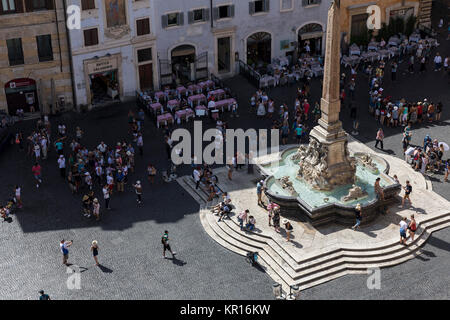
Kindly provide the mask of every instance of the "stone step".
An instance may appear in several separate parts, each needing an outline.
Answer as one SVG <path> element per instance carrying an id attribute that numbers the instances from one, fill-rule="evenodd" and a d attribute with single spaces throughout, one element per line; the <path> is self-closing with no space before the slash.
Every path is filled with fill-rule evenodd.
<path id="1" fill-rule="evenodd" d="M 292 272 L 286 272 L 287 264 L 280 263 L 280 260 L 277 261 L 269 256 L 277 253 L 273 249 L 268 252 L 260 252 L 261 244 L 257 242 L 257 247 L 247 246 L 243 249 L 244 243 L 237 241 L 233 241 L 232 248 L 229 248 L 231 243 L 222 237 L 230 236 L 219 227 L 220 231 L 214 230 L 215 234 L 214 239 L 221 238 L 220 242 L 234 252 L 243 252 L 258 251 L 263 260 L 271 266 L 273 271 L 280 277 L 286 276 L 289 278 L 283 278 L 286 284 L 290 284 L 294 283 L 299 284 L 302 290 L 334 279 L 349 273 L 366 273 L 368 268 L 379 267 L 385 267 L 398 264 L 415 257 L 420 246 L 424 243 L 426 239 L 422 240 L 420 245 L 414 246 L 414 252 L 410 251 L 405 253 L 397 254 L 381 260 L 365 262 L 358 260 L 345 261 L 343 257 L 340 260 L 321 265 L 306 272 L 298 273 L 292 278 Z M 450 219 L 445 223 L 437 219 L 434 224 L 430 224 L 427 228 L 429 234 L 436 230 L 450 226 Z M 206 215 L 210 213 L 205 211 L 201 215 Z M 218 224 L 214 220 L 214 214 L 211 222 Z M 411 248 L 411 245 L 403 248 Z"/>
<path id="2" fill-rule="evenodd" d="M 254 241 L 266 243 L 280 255 L 293 269 L 298 270 L 307 267 L 311 267 L 319 263 L 324 263 L 330 260 L 336 259 L 343 255 L 350 257 L 374 257 L 384 255 L 390 252 L 402 250 L 403 246 L 396 242 L 385 246 L 368 249 L 342 249 L 344 250 L 335 249 L 318 255 L 317 253 L 310 258 L 299 260 L 295 260 L 287 251 L 271 238 L 266 236 L 263 238 L 260 234 L 251 232 L 241 232 L 239 226 L 233 217 L 231 221 L 229 220 L 222 221 L 237 233 L 239 233 L 246 238 Z M 423 222 L 419 224 L 419 228 L 416 234 L 417 238 L 418 239 L 423 231 L 423 227 L 428 223 L 439 218 L 432 218 L 427 220 L 427 222 Z M 450 212 L 446 215 L 440 219 L 450 218 Z"/>
<path id="3" fill-rule="evenodd" d="M 277 264 L 267 253 L 260 248 L 256 248 L 243 243 L 232 238 L 227 235 L 216 223 L 206 216 L 204 219 L 205 223 L 208 224 L 211 229 L 215 234 L 213 238 L 214 239 L 220 238 L 222 245 L 226 248 L 232 251 L 240 254 L 245 256 L 249 252 L 258 251 L 259 260 L 264 261 L 259 263 L 271 269 L 272 275 L 268 274 L 273 278 L 276 278 L 284 282 L 283 285 L 286 285 L 286 288 L 293 283 L 291 276 L 285 272 L 282 268 L 276 268 Z"/>
<path id="4" fill-rule="evenodd" d="M 282 253 L 282 251 L 275 249 L 273 244 L 258 242 L 249 237 L 245 237 L 242 232 L 237 232 L 230 227 L 226 222 L 230 220 L 225 220 L 217 224 L 230 237 L 252 247 L 256 250 L 264 250 L 277 262 L 278 266 L 284 269 L 289 275 L 295 279 L 298 277 L 318 272 L 323 269 L 328 269 L 334 266 L 349 263 L 361 264 L 366 262 L 373 263 L 381 263 L 400 258 L 406 254 L 408 254 L 422 245 L 426 240 L 418 233 L 414 243 L 405 248 L 404 246 L 399 244 L 394 246 L 391 250 L 384 250 L 383 252 L 371 253 L 364 252 L 364 254 L 352 252 L 348 253 L 343 250 L 324 257 L 321 259 L 316 259 L 308 263 L 300 264 L 297 263 Z M 438 225 L 444 222 L 450 221 L 450 216 L 434 223 Z M 209 223 L 217 223 L 214 220 Z"/>

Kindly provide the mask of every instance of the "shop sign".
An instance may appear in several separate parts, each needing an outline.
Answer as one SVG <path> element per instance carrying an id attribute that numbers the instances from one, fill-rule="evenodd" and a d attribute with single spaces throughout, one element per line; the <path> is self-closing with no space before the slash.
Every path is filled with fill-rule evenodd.
<path id="1" fill-rule="evenodd" d="M 109 60 L 104 60 L 93 63 L 89 63 L 88 66 L 88 74 L 101 73 L 103 72 L 112 70 L 117 69 L 117 59 L 111 59 Z"/>

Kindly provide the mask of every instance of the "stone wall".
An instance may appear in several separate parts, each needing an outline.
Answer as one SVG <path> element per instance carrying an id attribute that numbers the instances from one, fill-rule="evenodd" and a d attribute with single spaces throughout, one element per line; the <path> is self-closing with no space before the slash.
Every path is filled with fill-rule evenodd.
<path id="1" fill-rule="evenodd" d="M 52 102 L 51 87 L 51 79 L 54 79 L 55 85 L 55 94 L 56 100 L 59 95 L 65 95 L 66 106 L 72 104 L 72 89 L 69 58 L 65 29 L 64 13 L 62 7 L 62 1 L 56 1 L 59 24 L 59 37 L 57 31 L 55 11 L 53 10 L 2 15 L 0 21 L 0 110 L 8 110 L 4 87 L 8 81 L 19 78 L 30 78 L 36 81 L 38 87 L 41 82 L 41 87 L 37 88 L 41 90 L 40 98 L 44 113 L 49 113 L 48 104 Z M 6 39 L 21 38 L 24 57 L 24 65 L 9 66 L 8 52 L 6 44 Z M 53 61 L 39 62 L 37 49 L 36 36 L 51 34 L 53 54 Z M 61 48 L 62 61 L 60 58 L 60 49 Z"/>

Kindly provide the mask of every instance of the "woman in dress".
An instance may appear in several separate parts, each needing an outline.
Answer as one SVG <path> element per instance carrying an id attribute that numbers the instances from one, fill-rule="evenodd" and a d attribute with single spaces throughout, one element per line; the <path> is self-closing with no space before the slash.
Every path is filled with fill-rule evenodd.
<path id="1" fill-rule="evenodd" d="M 100 206 L 99 202 L 97 198 L 96 197 L 93 201 L 93 214 L 96 218 L 96 221 L 99 221 L 100 217 L 99 216 Z"/>
<path id="2" fill-rule="evenodd" d="M 98 245 L 98 241 L 97 240 L 93 240 L 95 241 L 92 241 L 91 250 L 93 254 L 94 260 L 96 264 L 94 265 L 98 266 L 99 264 L 97 256 L 98 256 L 98 249 L 99 249 Z"/>

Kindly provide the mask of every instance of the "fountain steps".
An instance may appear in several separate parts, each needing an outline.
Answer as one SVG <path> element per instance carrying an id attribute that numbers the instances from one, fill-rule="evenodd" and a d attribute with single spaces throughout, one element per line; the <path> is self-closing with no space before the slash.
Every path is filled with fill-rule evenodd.
<path id="1" fill-rule="evenodd" d="M 202 188 L 196 189 L 194 181 L 189 176 L 176 179 L 180 185 L 201 204 L 200 219 L 205 231 L 215 240 L 227 249 L 244 256 L 249 252 L 258 251 L 261 264 L 271 277 L 284 285 L 299 284 L 302 290 L 334 279 L 350 273 L 367 273 L 368 268 L 393 266 L 413 258 L 420 254 L 419 250 L 432 232 L 450 226 L 450 213 L 421 221 L 416 236 L 415 241 L 406 247 L 399 244 L 398 240 L 385 242 L 385 244 L 372 247 L 358 248 L 338 248 L 334 246 L 305 253 L 301 259 L 296 259 L 273 238 L 269 235 L 252 232 L 241 231 L 238 223 L 234 219 L 217 222 L 218 217 L 211 213 L 207 208 L 217 203 L 217 199 L 207 203 L 208 194 Z M 280 234 L 273 234 L 279 238 Z"/>
<path id="2" fill-rule="evenodd" d="M 292 258 L 286 258 L 286 252 L 274 249 L 275 241 L 271 240 L 264 242 L 248 239 L 251 237 L 240 234 L 231 228 L 228 220 L 217 222 L 217 217 L 207 210 L 201 210 L 200 217 L 203 225 L 210 230 L 209 234 L 222 245 L 234 252 L 244 255 L 248 252 L 257 251 L 265 264 L 271 267 L 271 273 L 275 272 L 277 276 L 282 279 L 285 284 L 298 284 L 304 289 L 329 281 L 349 273 L 367 273 L 367 269 L 376 267 L 381 268 L 399 264 L 415 257 L 420 254 L 420 249 L 432 232 L 450 226 L 450 215 L 421 224 L 422 232 L 417 234 L 415 241 L 406 247 L 402 245 L 392 245 L 392 250 L 382 249 L 386 252 L 367 252 L 367 250 L 356 250 L 358 253 L 341 250 L 315 259 L 313 258 L 308 261 L 294 267 Z M 370 254 L 360 255 L 365 252 Z"/>

